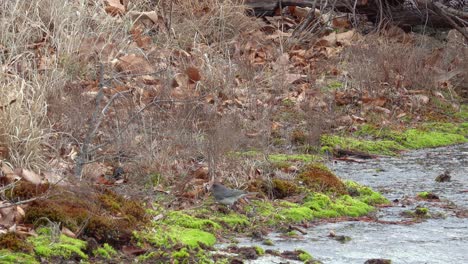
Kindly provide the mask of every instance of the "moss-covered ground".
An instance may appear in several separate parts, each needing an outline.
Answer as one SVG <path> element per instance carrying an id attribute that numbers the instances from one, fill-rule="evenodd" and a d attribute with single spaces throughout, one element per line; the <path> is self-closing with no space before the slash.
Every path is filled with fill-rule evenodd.
<path id="1" fill-rule="evenodd" d="M 427 148 L 437 147 L 468 142 L 467 138 L 468 134 L 468 123 L 464 122 L 459 124 L 453 123 L 424 123 L 415 128 L 400 131 L 396 129 L 382 128 L 372 125 L 363 125 L 355 132 L 351 134 L 333 135 L 326 135 L 322 136 L 321 141 L 324 148 L 353 150 L 356 151 L 361 151 L 373 154 L 395 155 L 404 150 Z"/>

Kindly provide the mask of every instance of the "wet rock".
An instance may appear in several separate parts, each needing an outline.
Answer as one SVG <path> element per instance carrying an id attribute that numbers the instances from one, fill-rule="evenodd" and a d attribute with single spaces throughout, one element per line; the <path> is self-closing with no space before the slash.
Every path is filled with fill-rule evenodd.
<path id="1" fill-rule="evenodd" d="M 351 241 L 351 237 L 342 235 L 341 235 L 334 237 L 335 240 L 341 243 L 345 243 Z"/>
<path id="2" fill-rule="evenodd" d="M 244 262 L 242 260 L 235 258 L 231 260 L 230 263 L 231 264 L 243 264 Z"/>
<path id="3" fill-rule="evenodd" d="M 387 259 L 371 259 L 367 260 L 364 264 L 390 264 L 392 263 L 391 260 Z"/>
<path id="4" fill-rule="evenodd" d="M 238 254 L 241 258 L 242 259 L 248 259 L 253 260 L 258 258 L 259 257 L 257 251 L 254 247 L 244 247 L 240 248 L 235 246 L 227 248 L 231 254 L 232 253 Z"/>
<path id="5" fill-rule="evenodd" d="M 272 246 L 274 245 L 274 242 L 271 240 L 269 239 L 267 239 L 262 242 L 263 245 Z"/>
<path id="6" fill-rule="evenodd" d="M 445 172 L 437 176 L 435 180 L 437 182 L 449 182 L 451 181 L 451 177 L 450 172 L 451 171 L 447 170 Z"/>
<path id="7" fill-rule="evenodd" d="M 439 196 L 433 193 L 429 192 L 420 192 L 418 195 L 419 198 L 429 200 L 439 200 Z"/>

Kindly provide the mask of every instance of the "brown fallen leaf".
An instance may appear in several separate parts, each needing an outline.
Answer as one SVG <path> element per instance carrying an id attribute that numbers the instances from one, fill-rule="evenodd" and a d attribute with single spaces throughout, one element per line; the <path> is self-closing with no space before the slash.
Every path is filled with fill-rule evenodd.
<path id="1" fill-rule="evenodd" d="M 18 206 L 12 206 L 8 207 L 0 208 L 0 226 L 6 227 L 9 228 L 15 225 L 16 221 L 15 222 L 16 216 L 16 207 Z M 12 204 L 8 202 L 0 201 L 0 207 L 12 205 Z"/>
<path id="2" fill-rule="evenodd" d="M 76 238 L 76 234 L 69 229 L 63 226 L 62 225 L 61 233 L 67 236 L 72 238 Z"/>
<path id="3" fill-rule="evenodd" d="M 185 72 L 188 77 L 190 83 L 194 83 L 200 81 L 202 78 L 200 72 L 198 68 L 191 66 L 193 67 L 187 67 L 185 71 Z"/>
<path id="4" fill-rule="evenodd" d="M 120 0 L 105 0 L 106 4 L 107 4 L 105 8 L 106 13 L 111 14 L 109 15 L 114 16 L 123 15 L 126 11 L 125 5 L 121 4 Z"/>
<path id="5" fill-rule="evenodd" d="M 153 68 L 152 67 L 148 61 L 142 56 L 141 56 L 134 54 L 128 54 L 130 55 L 125 55 L 119 58 L 118 59 L 115 64 L 116 70 L 120 72 L 123 72 L 131 74 L 139 74 L 150 73 L 154 72 Z"/>
<path id="6" fill-rule="evenodd" d="M 136 256 L 144 254 L 147 250 L 133 246 L 123 246 L 122 248 L 122 252 L 127 255 L 134 255 Z"/>
<path id="7" fill-rule="evenodd" d="M 36 185 L 38 185 L 42 183 L 42 177 L 38 174 L 34 172 L 24 169 L 20 168 L 16 168 L 14 171 L 15 174 L 19 176 L 23 179 L 27 181 Z"/>

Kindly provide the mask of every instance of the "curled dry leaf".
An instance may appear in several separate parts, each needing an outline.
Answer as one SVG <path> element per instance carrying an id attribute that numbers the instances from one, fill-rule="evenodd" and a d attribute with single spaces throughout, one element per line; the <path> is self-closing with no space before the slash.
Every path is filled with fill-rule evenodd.
<path id="1" fill-rule="evenodd" d="M 416 94 L 411 96 L 410 95 L 411 101 L 412 99 L 413 104 L 420 105 L 424 105 L 428 104 L 430 100 L 428 96 L 421 94 Z"/>
<path id="2" fill-rule="evenodd" d="M 186 75 L 187 75 L 190 82 L 190 83 L 194 83 L 200 81 L 202 77 L 201 76 L 199 69 L 198 69 L 195 67 L 187 67 L 185 71 Z"/>
<path id="3" fill-rule="evenodd" d="M 88 179 L 89 179 L 94 182 L 99 182 L 101 176 L 102 178 L 108 171 L 108 167 L 101 163 L 88 163 L 90 164 L 86 164 L 83 168 L 83 178 Z"/>
<path id="4" fill-rule="evenodd" d="M 208 179 L 209 170 L 207 166 L 204 165 L 199 167 L 193 171 L 191 173 L 194 178 L 201 179 Z"/>
<path id="5" fill-rule="evenodd" d="M 115 66 L 117 71 L 131 74 L 138 74 L 151 73 L 154 71 L 152 67 L 149 63 L 143 56 L 139 56 L 134 54 L 128 54 L 130 55 L 125 55 L 121 57 L 115 62 Z"/>
<path id="6" fill-rule="evenodd" d="M 9 166 L 5 163 L 0 161 L 0 168 L 1 174 L 5 175 L 8 174 L 13 174 L 14 172 L 10 166 Z"/>
<path id="7" fill-rule="evenodd" d="M 0 208 L 0 226 L 1 226 L 9 228 L 16 224 L 16 220 L 15 222 L 16 216 L 16 207 L 18 206 L 9 206 L 11 207 Z M 11 205 L 11 203 L 2 201 L 1 203 L 0 201 L 0 207 L 2 206 L 6 206 Z"/>
<path id="8" fill-rule="evenodd" d="M 81 44 L 79 50 L 79 57 L 84 61 L 88 60 L 91 58 L 98 58 L 104 61 L 109 61 L 114 56 L 117 51 L 115 44 L 112 43 L 110 39 L 108 39 L 103 36 L 97 37 L 92 37 L 84 39 Z"/>
<path id="9" fill-rule="evenodd" d="M 125 7 L 120 1 L 121 0 L 105 0 L 106 5 L 105 9 L 106 13 L 110 14 L 111 16 L 115 16 L 122 15 L 126 12 L 126 8 Z"/>
<path id="10" fill-rule="evenodd" d="M 132 11 L 128 12 L 128 14 L 135 23 L 143 23 L 144 25 L 148 25 L 148 22 L 150 22 L 154 24 L 157 24 L 159 21 L 160 20 L 158 15 L 156 11 L 143 12 Z"/>
<path id="11" fill-rule="evenodd" d="M 351 118 L 355 121 L 359 123 L 363 123 L 367 121 L 366 120 L 365 118 L 354 115 L 351 115 Z"/>
<path id="12" fill-rule="evenodd" d="M 348 16 L 340 16 L 342 17 L 337 17 L 333 18 L 332 23 L 333 28 L 342 29 L 348 29 L 352 27 L 351 23 L 348 18 Z"/>
<path id="13" fill-rule="evenodd" d="M 76 234 L 69 229 L 63 226 L 62 225 L 61 233 L 67 236 L 72 238 L 76 238 Z"/>
<path id="14" fill-rule="evenodd" d="M 387 99 L 383 97 L 374 98 L 368 97 L 363 97 L 362 100 L 363 104 L 367 105 L 383 107 L 387 101 Z"/>
<path id="15" fill-rule="evenodd" d="M 14 170 L 14 173 L 19 176 L 23 179 L 31 183 L 38 185 L 42 183 L 42 177 L 38 174 L 28 170 L 20 168 L 18 168 Z"/>
<path id="16" fill-rule="evenodd" d="M 24 209 L 20 206 L 16 206 L 16 213 L 15 217 L 16 223 L 17 223 L 21 222 L 24 218 L 25 217 L 25 213 Z"/>

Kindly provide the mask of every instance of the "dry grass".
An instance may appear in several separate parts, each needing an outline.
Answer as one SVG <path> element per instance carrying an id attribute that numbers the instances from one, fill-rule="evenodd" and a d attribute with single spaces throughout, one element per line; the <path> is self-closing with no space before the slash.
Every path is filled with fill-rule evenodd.
<path id="1" fill-rule="evenodd" d="M 443 108 L 451 112 L 455 110 L 465 85 L 467 77 L 466 71 L 467 63 L 463 57 L 467 54 L 468 49 L 460 42 L 449 41 L 445 43 L 426 36 L 413 35 L 400 39 L 394 36 L 386 37 L 379 35 L 368 35 L 361 41 L 351 46 L 345 51 L 342 66 L 349 74 L 350 80 L 347 88 L 358 92 L 360 96 L 375 98 L 382 97 L 389 101 L 385 107 L 389 107 L 394 112 L 402 110 L 412 113 L 419 113 L 436 118 L 444 118 Z M 411 94 L 421 94 L 430 98 L 429 102 L 422 102 Z M 436 112 L 434 115 L 428 112 Z"/>
<path id="2" fill-rule="evenodd" d="M 89 6 L 84 2 L 74 3 L 50 0 L 44 1 L 35 0 L 31 1 L 0 1 L 0 21 L 2 28 L 0 35 L 0 46 L 2 50 L 0 57 L 3 72 L 1 76 L 1 93 L 5 95 L 2 105 L 10 100 L 17 99 L 15 103 L 5 111 L 0 111 L 0 118 L 2 125 L 0 132 L 2 142 L 9 150 L 9 158 L 15 166 L 26 167 L 37 169 L 44 168 L 46 164 L 44 158 L 46 151 L 41 144 L 47 142 L 48 138 L 53 131 L 51 127 L 56 120 L 48 120 L 49 104 L 52 99 L 60 99 L 67 95 L 63 94 L 66 83 L 84 76 L 77 76 L 78 71 L 87 74 L 91 73 L 82 70 L 96 62 L 89 61 L 84 64 L 78 64 L 78 51 L 82 40 L 88 37 L 106 35 L 110 41 L 111 36 L 121 32 L 113 20 L 108 18 L 102 11 L 102 5 Z"/>

